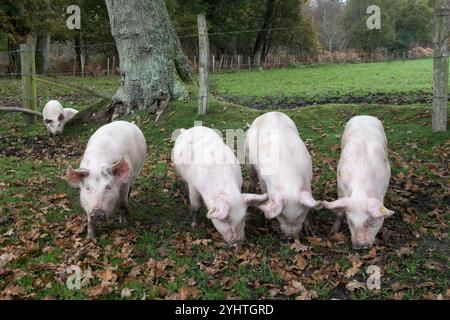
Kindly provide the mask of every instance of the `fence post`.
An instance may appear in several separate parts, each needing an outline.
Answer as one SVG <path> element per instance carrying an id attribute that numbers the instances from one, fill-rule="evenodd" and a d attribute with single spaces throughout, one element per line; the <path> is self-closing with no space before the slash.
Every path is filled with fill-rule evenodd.
<path id="1" fill-rule="evenodd" d="M 441 8 L 436 10 L 433 19 L 433 83 L 433 102 L 432 125 L 433 132 L 446 132 L 447 128 L 448 112 L 448 69 L 449 65 L 448 58 L 448 44 L 449 30 L 448 21 L 450 12 L 450 8 Z"/>
<path id="2" fill-rule="evenodd" d="M 24 108 L 36 111 L 37 104 L 36 99 L 36 89 L 35 66 L 35 53 L 34 46 L 27 44 L 21 44 L 20 47 L 21 67 L 22 83 L 22 103 Z M 24 115 L 24 119 L 27 125 L 32 125 L 35 121 L 35 117 L 32 115 Z"/>
<path id="3" fill-rule="evenodd" d="M 85 57 L 83 53 L 81 55 L 81 67 L 82 81 L 82 85 L 84 85 L 85 69 Z"/>
<path id="4" fill-rule="evenodd" d="M 199 44 L 199 72 L 200 84 L 198 100 L 198 115 L 206 115 L 208 108 L 208 95 L 209 75 L 208 77 L 209 69 L 210 52 L 206 21 L 204 13 L 197 16 L 198 20 Z"/>
<path id="5" fill-rule="evenodd" d="M 216 64 L 215 59 L 215 55 L 212 55 L 212 71 L 214 74 L 215 70 L 215 66 Z"/>
<path id="6" fill-rule="evenodd" d="M 108 58 L 107 61 L 107 75 L 109 78 L 110 74 L 110 58 Z"/>

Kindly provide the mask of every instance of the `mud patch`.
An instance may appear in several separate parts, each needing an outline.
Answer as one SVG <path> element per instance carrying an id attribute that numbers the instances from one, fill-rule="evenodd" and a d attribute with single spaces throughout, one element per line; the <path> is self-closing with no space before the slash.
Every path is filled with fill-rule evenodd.
<path id="1" fill-rule="evenodd" d="M 359 95 L 328 96 L 320 97 L 306 97 L 270 96 L 264 97 L 246 96 L 242 97 L 230 95 L 225 95 L 219 97 L 226 101 L 247 106 L 254 109 L 289 109 L 326 104 L 382 104 L 396 105 L 417 104 L 431 104 L 433 99 L 432 92 L 419 91 L 421 92 L 407 93 L 376 93 L 357 96 Z"/>

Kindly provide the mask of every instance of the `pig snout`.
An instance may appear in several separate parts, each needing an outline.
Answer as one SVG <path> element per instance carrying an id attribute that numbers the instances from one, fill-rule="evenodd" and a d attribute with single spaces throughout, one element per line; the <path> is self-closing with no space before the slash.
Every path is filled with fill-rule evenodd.
<path id="1" fill-rule="evenodd" d="M 353 244 L 354 249 L 357 250 L 366 250 L 372 248 L 373 244 L 374 241 L 369 241 L 371 240 L 367 239 L 365 235 L 357 235 L 356 239 L 354 239 Z"/>
<path id="2" fill-rule="evenodd" d="M 101 224 L 106 222 L 107 218 L 106 212 L 103 210 L 95 210 L 91 212 L 90 217 L 91 221 L 96 224 Z"/>

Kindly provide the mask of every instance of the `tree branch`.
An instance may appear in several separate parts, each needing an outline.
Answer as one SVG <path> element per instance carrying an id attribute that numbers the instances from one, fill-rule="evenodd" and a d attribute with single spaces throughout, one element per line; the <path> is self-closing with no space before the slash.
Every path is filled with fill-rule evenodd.
<path id="1" fill-rule="evenodd" d="M 0 111 L 9 112 L 16 112 L 23 113 L 31 115 L 39 116 L 39 117 L 43 118 L 43 114 L 39 112 L 27 109 L 22 108 L 10 107 L 0 107 Z"/>

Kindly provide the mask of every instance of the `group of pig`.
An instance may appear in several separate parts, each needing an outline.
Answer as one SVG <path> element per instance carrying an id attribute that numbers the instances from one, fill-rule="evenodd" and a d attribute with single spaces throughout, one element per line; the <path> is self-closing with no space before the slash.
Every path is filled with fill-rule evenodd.
<path id="1" fill-rule="evenodd" d="M 314 200 L 310 186 L 313 176 L 313 166 L 310 154 L 299 135 L 296 125 L 287 115 L 279 112 L 269 112 L 255 119 L 245 137 L 245 155 L 250 178 L 249 193 L 242 193 L 243 178 L 240 164 L 236 156 L 215 130 L 200 125 L 180 132 L 172 151 L 172 159 L 178 175 L 187 185 L 190 200 L 189 211 L 192 216 L 192 227 L 197 227 L 197 213 L 203 201 L 208 210 L 207 216 L 227 243 L 232 246 L 240 245 L 245 239 L 245 224 L 248 206 L 255 207 L 262 211 L 267 219 L 277 219 L 281 230 L 287 237 L 294 237 L 303 229 L 309 229 L 307 215 L 311 209 L 319 210 L 324 207 L 337 212 L 337 219 L 330 232 L 339 232 L 344 216 L 351 232 L 351 240 L 356 249 L 370 248 L 386 217 L 391 216 L 394 212 L 385 208 L 383 204 L 390 177 L 387 142 L 382 123 L 377 118 L 369 116 L 356 116 L 347 123 L 341 145 L 342 151 L 337 173 L 338 199 L 332 202 Z M 141 130 L 134 124 L 124 121 L 115 121 L 100 128 L 90 137 L 78 170 L 68 166 L 66 174 L 69 185 L 80 189 L 80 202 L 88 216 L 88 238 L 95 239 L 95 227 L 105 222 L 117 208 L 120 213 L 120 219 L 127 219 L 129 214 L 127 201 L 133 184 L 140 172 L 147 154 L 146 140 Z M 61 133 L 65 122 L 77 112 L 61 108 L 59 103 L 50 101 L 50 106 L 56 106 L 59 112 L 49 112 L 55 119 L 43 118 L 47 128 L 53 133 Z M 262 194 L 255 193 L 258 181 Z"/>

